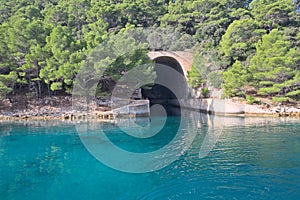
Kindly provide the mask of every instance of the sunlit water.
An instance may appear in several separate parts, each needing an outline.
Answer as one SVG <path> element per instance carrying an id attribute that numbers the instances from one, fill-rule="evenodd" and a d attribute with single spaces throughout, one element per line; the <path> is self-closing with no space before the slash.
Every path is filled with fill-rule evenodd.
<path id="1" fill-rule="evenodd" d="M 200 129 L 206 130 L 209 125 L 203 124 L 201 128 L 195 129 L 198 133 L 191 148 L 174 163 L 158 171 L 141 174 L 131 174 L 122 172 L 109 168 L 97 160 L 86 150 L 79 137 L 74 125 L 65 123 L 20 123 L 6 122 L 0 124 L 0 199 L 138 199 L 300 199 L 300 121 L 290 121 L 262 122 L 249 124 L 224 127 L 223 132 L 211 152 L 204 158 L 199 159 L 199 152 L 203 136 Z M 112 125 L 106 125 L 106 133 L 115 144 L 124 149 L 139 152 L 152 151 L 165 145 L 174 137 L 174 133 L 178 127 L 179 118 L 173 117 L 168 119 L 166 126 L 158 136 L 146 139 L 133 139 L 125 135 L 116 127 Z"/>

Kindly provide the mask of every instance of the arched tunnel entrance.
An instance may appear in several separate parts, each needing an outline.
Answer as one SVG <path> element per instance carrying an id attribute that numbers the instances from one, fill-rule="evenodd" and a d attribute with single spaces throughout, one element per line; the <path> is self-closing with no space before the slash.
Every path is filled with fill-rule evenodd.
<path id="1" fill-rule="evenodd" d="M 181 99 L 185 99 L 188 93 L 188 87 L 185 75 L 182 67 L 179 62 L 175 59 L 171 57 L 165 56 L 154 59 L 155 63 L 155 70 L 157 77 L 154 86 L 150 89 L 142 89 L 142 96 L 150 100 L 150 106 L 157 104 L 164 107 L 165 110 L 168 115 L 180 115 L 181 113 L 178 107 L 179 103 L 177 102 Z"/>

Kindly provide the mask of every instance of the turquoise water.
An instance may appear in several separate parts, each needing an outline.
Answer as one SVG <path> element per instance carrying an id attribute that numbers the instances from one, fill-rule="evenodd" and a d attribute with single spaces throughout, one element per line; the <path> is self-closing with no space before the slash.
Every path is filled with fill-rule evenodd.
<path id="1" fill-rule="evenodd" d="M 82 143 L 73 124 L 50 122 L 15 123 L 11 122 L 0 123 L 0 199 L 137 199 L 300 199 L 300 123 L 296 121 L 267 122 L 224 127 L 223 132 L 211 152 L 205 158 L 199 159 L 199 148 L 204 135 L 197 134 L 193 144 L 178 160 L 163 169 L 149 173 L 137 174 L 124 173 L 107 167 L 93 157 L 86 149 Z M 173 117 L 168 119 L 166 126 L 158 136 L 140 141 L 124 135 L 118 128 L 113 125 L 106 124 L 106 133 L 112 141 L 120 147 L 129 150 L 139 152 L 151 151 L 160 148 L 166 144 L 174 137 L 174 133 L 178 127 L 179 118 Z M 209 125 L 204 123 L 201 129 L 205 130 Z"/>

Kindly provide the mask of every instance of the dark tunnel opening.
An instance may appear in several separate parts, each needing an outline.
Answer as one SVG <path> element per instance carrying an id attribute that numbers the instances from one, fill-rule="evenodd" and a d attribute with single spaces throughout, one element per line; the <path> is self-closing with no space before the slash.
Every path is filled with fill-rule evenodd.
<path id="1" fill-rule="evenodd" d="M 150 89 L 142 89 L 142 94 L 143 98 L 146 98 L 150 100 L 150 106 L 157 104 L 163 106 L 168 116 L 176 116 L 181 115 L 179 104 L 179 100 L 185 98 L 187 94 L 187 82 L 183 70 L 181 66 L 174 58 L 168 57 L 159 57 L 154 60 L 156 64 L 155 65 L 155 71 L 157 75 L 154 86 Z M 151 115 L 156 115 L 156 113 L 151 113 Z"/>

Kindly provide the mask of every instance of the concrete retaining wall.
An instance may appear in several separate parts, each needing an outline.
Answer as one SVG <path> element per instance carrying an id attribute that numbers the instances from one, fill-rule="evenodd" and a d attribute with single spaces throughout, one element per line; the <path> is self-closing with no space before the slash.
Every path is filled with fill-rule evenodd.
<path id="1" fill-rule="evenodd" d="M 150 111 L 149 100 L 136 100 L 127 105 L 123 106 L 119 108 L 117 108 L 111 111 L 115 116 L 150 116 Z"/>
<path id="2" fill-rule="evenodd" d="M 230 115 L 245 114 L 245 105 L 237 104 L 224 100 L 216 99 L 189 99 L 187 100 L 180 100 L 180 106 L 182 107 L 186 109 L 189 109 L 203 112 L 217 114 L 226 115 Z M 169 100 L 169 103 L 175 106 L 179 106 L 176 102 L 178 102 L 173 100 Z"/>

